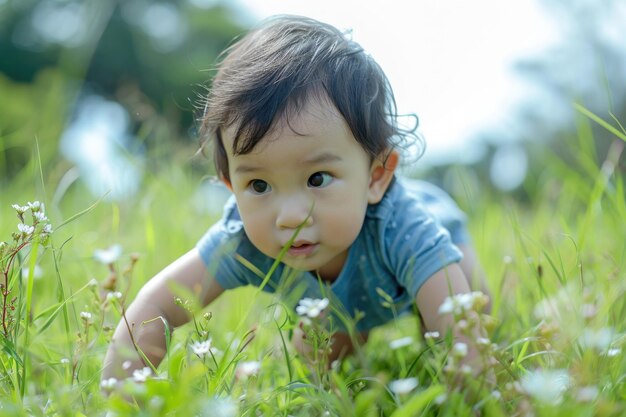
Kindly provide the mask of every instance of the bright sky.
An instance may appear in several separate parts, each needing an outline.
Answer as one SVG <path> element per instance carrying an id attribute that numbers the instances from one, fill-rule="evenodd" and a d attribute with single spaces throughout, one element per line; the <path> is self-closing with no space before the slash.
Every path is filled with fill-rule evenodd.
<path id="1" fill-rule="evenodd" d="M 536 0 L 503 1 L 499 0 L 475 0 L 471 2 L 452 0 L 238 0 L 246 10 L 260 18 L 283 13 L 304 15 L 330 23 L 340 28 L 353 30 L 353 39 L 361 44 L 378 62 L 386 73 L 393 87 L 400 113 L 416 112 L 420 119 L 420 130 L 424 134 L 428 145 L 424 161 L 435 161 L 449 158 L 450 153 L 470 157 L 474 148 L 468 139 L 475 132 L 490 126 L 511 123 L 512 105 L 528 94 L 523 80 L 512 72 L 512 65 L 517 57 L 530 56 L 558 41 L 559 35 L 550 17 L 545 16 Z"/>

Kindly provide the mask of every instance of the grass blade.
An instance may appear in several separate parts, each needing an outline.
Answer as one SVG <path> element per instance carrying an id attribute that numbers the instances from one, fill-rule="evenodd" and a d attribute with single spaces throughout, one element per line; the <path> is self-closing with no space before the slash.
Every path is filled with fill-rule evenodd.
<path id="1" fill-rule="evenodd" d="M 576 103 L 573 104 L 575 109 L 584 115 L 597 123 L 603 127 L 608 131 L 613 134 L 617 137 L 626 142 L 626 134 L 620 131 L 606 121 L 584 107 Z"/>
<path id="2" fill-rule="evenodd" d="M 434 385 L 421 392 L 413 395 L 407 402 L 397 409 L 391 414 L 391 417 L 414 417 L 436 398 L 436 397 L 444 392 L 443 386 L 439 385 Z"/>

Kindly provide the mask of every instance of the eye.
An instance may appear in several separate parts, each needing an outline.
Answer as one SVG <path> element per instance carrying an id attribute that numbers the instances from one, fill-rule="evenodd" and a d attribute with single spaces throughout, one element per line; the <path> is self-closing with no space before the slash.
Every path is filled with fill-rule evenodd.
<path id="1" fill-rule="evenodd" d="M 253 180 L 249 183 L 249 189 L 255 194 L 264 194 L 270 191 L 271 190 L 271 186 L 265 181 L 257 179 Z"/>
<path id="2" fill-rule="evenodd" d="M 309 177 L 307 183 L 308 186 L 316 188 L 323 188 L 329 185 L 333 179 L 332 175 L 326 172 L 316 172 Z"/>

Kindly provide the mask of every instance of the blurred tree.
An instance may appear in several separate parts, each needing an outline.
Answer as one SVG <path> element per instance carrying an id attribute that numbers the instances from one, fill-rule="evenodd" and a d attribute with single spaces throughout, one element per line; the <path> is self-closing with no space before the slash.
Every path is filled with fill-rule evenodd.
<path id="1" fill-rule="evenodd" d="M 626 3 L 622 0 L 608 0 L 600 2 L 592 0 L 538 0 L 552 17 L 560 32 L 560 39 L 538 55 L 518 61 L 515 68 L 527 83 L 529 92 L 527 100 L 519 103 L 513 110 L 514 114 L 510 123 L 486 129 L 474 138 L 474 142 L 485 144 L 485 157 L 471 167 L 478 175 L 482 183 L 489 184 L 495 155 L 499 147 L 515 143 L 524 147 L 529 161 L 528 175 L 524 184 L 512 192 L 519 199 L 532 199 L 546 182 L 546 174 L 555 158 L 563 161 L 562 167 L 585 177 L 592 184 L 598 174 L 598 170 L 611 151 L 613 142 L 619 139 L 575 110 L 573 103 L 579 103 L 620 129 L 619 124 L 625 125 L 626 119 L 626 92 L 623 81 L 626 74 L 626 50 L 623 46 L 623 41 L 626 37 Z M 624 171 L 624 162 L 622 157 L 617 168 Z"/>
<path id="2" fill-rule="evenodd" d="M 26 164 L 33 140 L 37 137 L 43 156 L 50 157 L 57 152 L 59 137 L 80 94 L 86 91 L 119 101 L 126 107 L 137 129 L 148 119 L 169 138 L 189 138 L 188 131 L 193 126 L 194 104 L 212 75 L 211 70 L 220 51 L 238 34 L 244 31 L 243 18 L 224 1 L 210 0 L 147 1 L 143 0 L 0 0 L 0 173 L 2 179 L 10 179 Z M 151 132 L 144 132 L 142 139 L 150 146 Z M 45 85 L 56 79 L 55 90 Z M 46 71 L 55 76 L 40 77 Z M 50 118 L 58 120 L 51 125 Z"/>

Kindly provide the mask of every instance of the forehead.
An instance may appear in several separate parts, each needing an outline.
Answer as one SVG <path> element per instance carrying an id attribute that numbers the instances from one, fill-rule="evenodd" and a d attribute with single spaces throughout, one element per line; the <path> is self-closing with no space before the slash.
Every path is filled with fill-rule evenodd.
<path id="1" fill-rule="evenodd" d="M 350 129 L 345 120 L 327 96 L 313 95 L 302 105 L 290 105 L 272 124 L 268 132 L 256 145 L 252 153 L 259 148 L 279 139 L 287 137 L 328 137 L 349 135 L 355 141 Z M 235 153 L 233 147 L 237 131 L 240 127 L 236 123 L 222 130 L 222 139 L 227 153 L 230 157 Z"/>

